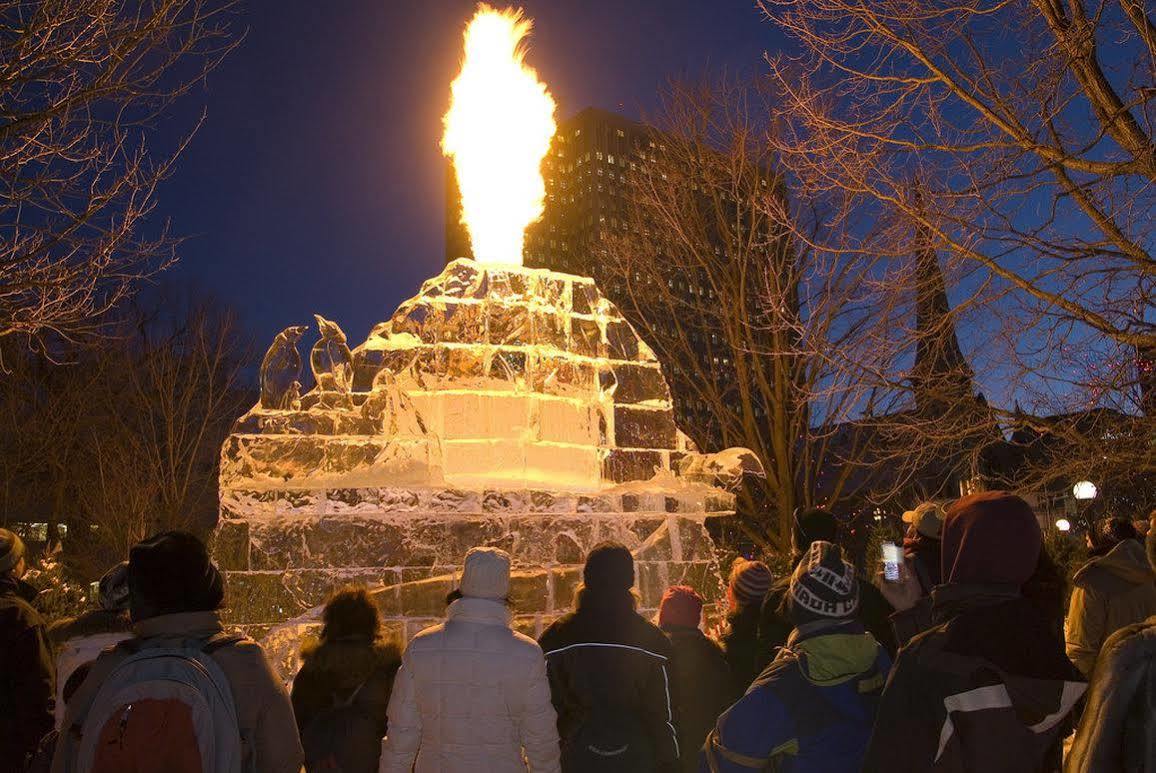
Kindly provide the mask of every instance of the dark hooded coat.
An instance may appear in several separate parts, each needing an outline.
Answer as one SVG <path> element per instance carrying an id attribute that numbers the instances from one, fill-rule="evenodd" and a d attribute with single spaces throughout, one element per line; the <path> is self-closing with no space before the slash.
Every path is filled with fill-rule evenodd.
<path id="1" fill-rule="evenodd" d="M 1014 588 L 954 584 L 937 587 L 932 595 L 934 627 L 911 640 L 899 653 L 884 692 L 863 769 L 867 773 L 909 773 L 932 771 L 984 771 L 988 773 L 1041 773 L 1059 768 L 1062 738 L 1069 732 L 1071 712 L 1087 686 L 1079 673 L 1067 659 L 1046 616 Z"/>

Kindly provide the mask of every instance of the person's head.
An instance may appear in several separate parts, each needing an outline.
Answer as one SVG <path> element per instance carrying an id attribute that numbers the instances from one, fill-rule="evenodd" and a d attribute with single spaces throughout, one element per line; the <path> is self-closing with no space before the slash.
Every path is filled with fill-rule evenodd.
<path id="1" fill-rule="evenodd" d="M 193 534 L 179 531 L 169 531 L 158 534 L 139 543 L 130 550 L 128 576 L 131 616 L 135 622 L 166 614 L 218 610 L 224 601 L 224 588 L 222 575 L 210 558 L 205 544 Z"/>
<path id="2" fill-rule="evenodd" d="M 628 595 L 634 584 L 635 580 L 633 557 L 628 548 L 618 542 L 606 541 L 593 546 L 587 556 L 583 571 L 583 586 L 591 593 L 601 595 Z"/>
<path id="3" fill-rule="evenodd" d="M 9 576 L 19 579 L 25 574 L 26 568 L 25 554 L 26 550 L 22 539 L 12 531 L 0 528 L 0 577 Z"/>
<path id="4" fill-rule="evenodd" d="M 128 562 L 122 561 L 107 571 L 100 579 L 98 585 L 98 595 L 101 608 L 107 611 L 121 611 L 129 609 Z"/>
<path id="5" fill-rule="evenodd" d="M 588 553 L 582 575 L 582 582 L 575 591 L 575 604 L 577 609 L 594 608 L 617 613 L 635 610 L 637 601 L 633 589 L 635 579 L 633 557 L 624 545 L 610 540 L 596 545 Z"/>
<path id="6" fill-rule="evenodd" d="M 947 509 L 942 532 L 941 570 L 944 582 L 962 584 L 990 584 L 1022 587 L 1035 570 L 1042 547 L 1042 536 L 1034 511 L 1023 499 L 1006 491 L 990 491 L 970 495 L 957 501 Z"/>
<path id="7" fill-rule="evenodd" d="M 734 562 L 728 579 L 727 598 L 731 611 L 738 611 L 750 606 L 761 606 L 763 600 L 772 585 L 773 579 L 772 573 L 765 563 L 739 557 Z"/>
<path id="8" fill-rule="evenodd" d="M 928 501 L 921 504 L 912 510 L 904 512 L 901 520 L 909 525 L 908 535 L 912 537 L 920 536 L 927 539 L 940 540 L 944 515 L 944 508 L 940 503 Z"/>
<path id="9" fill-rule="evenodd" d="M 330 596 L 326 603 L 322 615 L 323 625 L 321 640 L 331 642 L 340 640 L 361 639 L 372 641 L 378 637 L 380 629 L 380 618 L 378 609 L 364 585 L 350 585 L 339 589 Z"/>
<path id="10" fill-rule="evenodd" d="M 458 590 L 463 598 L 477 598 L 505 602 L 510 592 L 510 568 L 511 562 L 509 554 L 501 549 L 490 547 L 476 547 L 469 550 L 466 555 Z"/>
<path id="11" fill-rule="evenodd" d="M 1126 518 L 1112 517 L 1103 520 L 1097 524 L 1094 533 L 1089 534 L 1089 546 L 1094 554 L 1103 555 L 1109 552 L 1121 542 L 1128 539 L 1140 541 L 1141 537 L 1132 522 Z"/>
<path id="12" fill-rule="evenodd" d="M 685 628 L 698 628 L 701 624 L 703 605 L 703 600 L 695 590 L 688 586 L 672 586 L 666 590 L 660 603 L 658 618 L 659 627 L 668 628 L 680 627 Z"/>
<path id="13" fill-rule="evenodd" d="M 801 555 L 806 553 L 811 544 L 816 541 L 822 541 L 836 543 L 838 534 L 838 523 L 835 517 L 826 510 L 816 508 L 805 511 L 796 517 L 794 532 L 794 544 L 796 552 Z"/>
<path id="14" fill-rule="evenodd" d="M 826 541 L 814 541 L 793 570 L 789 586 L 788 607 L 791 620 L 796 627 L 821 622 L 836 624 L 847 622 L 855 617 L 859 602 L 859 589 L 854 566 L 844 560 L 842 552 L 838 546 Z"/>

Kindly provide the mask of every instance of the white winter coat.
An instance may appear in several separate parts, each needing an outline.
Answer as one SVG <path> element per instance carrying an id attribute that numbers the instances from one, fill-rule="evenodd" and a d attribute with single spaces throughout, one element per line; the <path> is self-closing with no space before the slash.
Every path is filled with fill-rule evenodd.
<path id="1" fill-rule="evenodd" d="M 446 623 L 423 630 L 409 643 L 395 682 L 388 709 L 388 735 L 382 744 L 381 773 L 457 773 L 522 773 L 527 769 L 552 773 L 560 771 L 559 740 L 543 654 L 536 641 L 509 629 L 509 615 L 503 603 L 477 598 L 462 598 L 449 605 Z"/>

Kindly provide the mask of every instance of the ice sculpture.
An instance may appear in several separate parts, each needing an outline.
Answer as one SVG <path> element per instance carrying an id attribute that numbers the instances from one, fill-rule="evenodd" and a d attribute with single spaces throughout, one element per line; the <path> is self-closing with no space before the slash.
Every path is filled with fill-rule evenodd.
<path id="1" fill-rule="evenodd" d="M 338 325 L 318 315 L 314 314 L 321 337 L 312 349 L 310 361 L 318 392 L 322 395 L 330 394 L 347 395 L 351 389 L 352 356 L 344 333 Z"/>
<path id="2" fill-rule="evenodd" d="M 292 408 L 294 400 L 300 399 L 300 379 L 302 368 L 302 361 L 296 345 L 307 330 L 308 326 L 292 326 L 284 329 L 277 335 L 263 359 L 260 372 L 261 388 L 261 408 L 282 410 Z"/>
<path id="3" fill-rule="evenodd" d="M 692 584 L 710 601 L 721 597 L 719 569 L 704 519 L 733 510 L 734 496 L 728 489 L 742 472 L 757 472 L 755 456 L 741 449 L 704 457 L 675 425 L 667 382 L 653 353 L 590 279 L 537 269 L 483 265 L 462 259 L 449 264 L 347 356 L 339 327 L 319 318 L 323 334 L 311 357 L 318 384 L 294 410 L 257 406 L 239 420 L 224 447 L 221 464 L 221 519 L 216 542 L 217 559 L 228 570 L 231 617 L 259 634 L 288 620 L 306 624 L 332 587 L 352 580 L 373 584 L 385 619 L 404 638 L 440 615 L 466 550 L 475 545 L 496 545 L 510 551 L 515 563 L 513 598 L 516 625 L 531 634 L 569 607 L 586 551 L 600 540 L 617 539 L 635 551 L 643 610 L 654 609 L 668 584 Z"/>

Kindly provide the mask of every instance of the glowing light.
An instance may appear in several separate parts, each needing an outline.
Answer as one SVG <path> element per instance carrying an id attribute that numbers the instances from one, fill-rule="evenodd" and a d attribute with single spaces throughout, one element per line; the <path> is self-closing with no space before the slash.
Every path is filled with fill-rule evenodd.
<path id="1" fill-rule="evenodd" d="M 1059 531 L 1064 532 L 1068 532 L 1071 528 L 1071 524 L 1069 520 L 1065 518 L 1060 518 L 1055 521 L 1055 526 Z"/>
<path id="2" fill-rule="evenodd" d="M 545 189 L 540 167 L 555 130 L 554 100 L 533 69 L 524 65 L 525 40 L 533 24 L 520 10 L 499 11 L 482 3 L 464 32 L 464 59 L 461 71 L 451 86 L 451 105 L 444 118 L 443 153 L 453 159 L 462 205 L 462 221 L 468 229 L 475 260 L 486 263 L 522 264 L 525 228 L 540 217 L 544 208 Z"/>
<path id="3" fill-rule="evenodd" d="M 1098 494 L 1098 490 L 1093 482 L 1085 480 L 1076 483 L 1073 487 L 1073 496 L 1078 500 L 1087 500 L 1094 499 Z"/>

